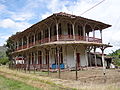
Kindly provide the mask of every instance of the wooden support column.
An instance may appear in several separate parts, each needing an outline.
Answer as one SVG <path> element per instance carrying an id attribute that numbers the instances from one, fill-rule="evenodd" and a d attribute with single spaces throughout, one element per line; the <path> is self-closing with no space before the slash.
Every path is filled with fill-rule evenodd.
<path id="1" fill-rule="evenodd" d="M 96 53 L 96 47 L 94 47 L 94 55 L 95 65 L 97 68 L 97 64 Z"/>
<path id="2" fill-rule="evenodd" d="M 86 63 L 86 67 L 88 67 L 88 59 L 87 50 L 87 46 L 85 46 L 85 55 Z"/>
<path id="3" fill-rule="evenodd" d="M 26 52 L 26 60 L 25 71 L 25 73 L 28 67 L 29 61 L 29 56 Z"/>
<path id="4" fill-rule="evenodd" d="M 50 36 L 51 38 L 50 34 L 51 30 L 50 32 L 50 27 L 48 28 L 49 36 L 49 43 L 50 41 Z"/>
<path id="5" fill-rule="evenodd" d="M 60 47 L 57 47 L 57 55 L 58 65 L 58 69 L 59 77 L 60 79 L 60 73 L 61 75 L 60 68 L 60 56 L 59 55 L 60 51 Z"/>
<path id="6" fill-rule="evenodd" d="M 105 63 L 104 56 L 104 49 L 106 48 L 102 47 L 101 49 L 102 53 L 102 58 L 103 70 L 103 75 L 107 74 L 106 73 L 105 71 L 106 71 Z"/>
<path id="7" fill-rule="evenodd" d="M 87 34 L 87 41 L 89 41 L 89 31 Z"/>
<path id="8" fill-rule="evenodd" d="M 29 37 L 27 35 L 27 49 L 29 46 Z"/>
<path id="9" fill-rule="evenodd" d="M 19 41 L 17 41 L 17 51 L 19 47 Z"/>
<path id="10" fill-rule="evenodd" d="M 36 53 L 34 52 L 33 56 L 34 54 L 34 65 L 33 63 L 34 69 L 34 75 L 35 73 L 36 69 L 35 71 L 36 67 Z"/>
<path id="11" fill-rule="evenodd" d="M 35 39 L 36 35 L 34 33 L 34 46 L 36 42 L 35 43 Z"/>
<path id="12" fill-rule="evenodd" d="M 75 33 L 74 24 L 72 24 L 73 34 L 73 38 L 75 41 Z"/>
<path id="13" fill-rule="evenodd" d="M 22 50 L 23 48 L 23 37 L 22 39 Z"/>
<path id="14" fill-rule="evenodd" d="M 44 48 L 41 52 L 42 59 L 42 63 L 41 65 L 40 63 L 40 69 L 44 66 L 42 65 L 43 63 L 44 65 Z"/>
<path id="15" fill-rule="evenodd" d="M 50 54 L 50 50 L 49 49 L 47 50 L 48 54 L 47 58 L 48 66 L 48 77 L 49 75 L 50 69 L 49 64 Z"/>
<path id="16" fill-rule="evenodd" d="M 101 42 L 102 44 L 102 30 L 100 30 Z"/>
<path id="17" fill-rule="evenodd" d="M 77 46 L 75 45 L 71 46 L 73 47 L 74 55 L 74 59 L 76 63 L 75 62 L 76 72 L 76 80 L 78 80 L 78 74 L 77 69 L 78 71 L 77 67 L 78 69 L 78 65 L 76 57 L 76 50 Z"/>
<path id="18" fill-rule="evenodd" d="M 40 64 L 38 62 L 38 50 L 36 53 L 36 64 Z"/>
<path id="19" fill-rule="evenodd" d="M 96 30 L 92 29 L 93 33 L 93 42 L 95 42 L 95 31 Z"/>
<path id="20" fill-rule="evenodd" d="M 59 39 L 59 34 L 58 27 L 58 23 L 56 23 L 56 27 L 57 37 L 57 42 Z"/>
<path id="21" fill-rule="evenodd" d="M 106 46 L 101 46 L 100 48 L 102 52 L 102 57 L 103 69 L 103 75 L 105 76 L 106 73 L 105 61 L 104 56 L 104 50 L 108 47 Z M 106 81 L 106 77 L 105 77 L 105 81 Z"/>
<path id="22" fill-rule="evenodd" d="M 93 49 L 93 46 L 89 46 L 87 47 L 88 53 L 88 58 L 90 66 L 91 67 L 92 66 L 91 59 L 90 51 Z"/>
<path id="23" fill-rule="evenodd" d="M 31 56 L 29 52 L 28 59 L 28 70 L 30 74 L 30 56 Z"/>
<path id="24" fill-rule="evenodd" d="M 86 40 L 85 29 L 85 24 L 83 27 L 83 32 L 84 40 Z"/>

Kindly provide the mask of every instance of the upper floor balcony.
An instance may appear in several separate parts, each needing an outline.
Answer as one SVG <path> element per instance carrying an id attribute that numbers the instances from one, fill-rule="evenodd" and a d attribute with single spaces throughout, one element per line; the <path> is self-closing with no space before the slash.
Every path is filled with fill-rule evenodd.
<path id="1" fill-rule="evenodd" d="M 91 37 L 86 36 L 74 35 L 76 36 L 70 35 L 57 35 L 59 36 L 56 35 L 54 36 L 53 36 L 45 38 L 39 40 L 35 40 L 35 41 L 29 43 L 29 42 L 21 46 L 18 46 L 16 49 L 16 51 L 24 49 L 29 48 L 36 45 L 41 44 L 52 42 L 59 41 L 84 41 L 89 42 L 102 43 L 102 39 Z M 29 41 L 28 39 L 27 41 Z M 24 42 L 24 41 L 23 40 L 23 42 Z"/>

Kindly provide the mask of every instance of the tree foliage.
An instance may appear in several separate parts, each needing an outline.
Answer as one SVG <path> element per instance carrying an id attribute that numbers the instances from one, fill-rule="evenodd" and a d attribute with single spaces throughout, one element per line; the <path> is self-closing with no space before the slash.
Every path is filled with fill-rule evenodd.
<path id="1" fill-rule="evenodd" d="M 7 49 L 6 54 L 7 55 L 9 60 L 11 61 L 12 59 L 12 52 L 14 51 L 13 42 L 9 37 L 7 41 L 6 40 L 7 44 L 5 45 Z"/>
<path id="2" fill-rule="evenodd" d="M 108 55 L 111 56 L 113 57 L 113 61 L 115 65 L 120 66 L 120 49 L 119 49 L 115 51 L 114 51 Z"/>
<path id="3" fill-rule="evenodd" d="M 5 57 L 0 58 L 0 64 L 4 65 L 9 62 L 8 57 L 3 56 Z"/>

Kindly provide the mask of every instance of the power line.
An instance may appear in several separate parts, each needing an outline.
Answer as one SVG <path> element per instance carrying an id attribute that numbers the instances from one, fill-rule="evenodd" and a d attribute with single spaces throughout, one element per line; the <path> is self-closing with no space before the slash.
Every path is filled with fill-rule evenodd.
<path id="1" fill-rule="evenodd" d="M 82 15 L 94 8 L 106 0 L 102 0 L 102 1 L 98 3 L 92 7 L 80 14 Z"/>

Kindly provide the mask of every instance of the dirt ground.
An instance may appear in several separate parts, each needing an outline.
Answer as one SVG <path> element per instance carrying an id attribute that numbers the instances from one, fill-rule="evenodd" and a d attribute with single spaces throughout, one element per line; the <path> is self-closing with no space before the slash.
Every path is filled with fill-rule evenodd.
<path id="1" fill-rule="evenodd" d="M 0 73 L 1 75 L 1 71 L 5 75 L 7 76 L 9 71 L 9 76 L 14 74 L 16 76 L 20 76 L 17 78 L 26 78 L 24 77 L 29 78 L 27 77 L 32 78 L 30 77 L 35 78 L 31 80 L 35 82 L 30 85 L 32 85 L 36 87 L 36 85 L 34 83 L 38 82 L 37 83 L 37 87 L 39 86 L 40 88 L 39 82 L 40 84 L 42 80 L 42 85 L 44 86 L 42 87 L 47 86 L 51 87 L 51 83 L 56 86 L 56 85 L 60 87 L 65 87 L 69 88 L 69 90 L 73 88 L 73 89 L 82 90 L 120 90 L 120 69 L 106 69 L 106 74 L 104 77 L 102 68 L 99 67 L 95 68 L 87 68 L 83 70 L 78 71 L 78 79 L 76 82 L 75 77 L 75 71 L 69 71 L 61 72 L 61 77 L 62 78 L 58 79 L 58 72 L 54 73 L 50 72 L 48 77 L 48 73 L 46 72 L 35 72 L 35 75 L 33 71 L 31 71 L 30 74 L 27 70 L 26 74 L 24 71 L 10 70 L 7 68 L 0 67 Z M 47 79 L 47 84 L 50 84 L 48 85 L 44 85 L 43 80 L 45 83 Z M 13 78 L 11 77 L 10 77 L 8 78 Z M 54 88 L 53 85 L 52 88 Z"/>

